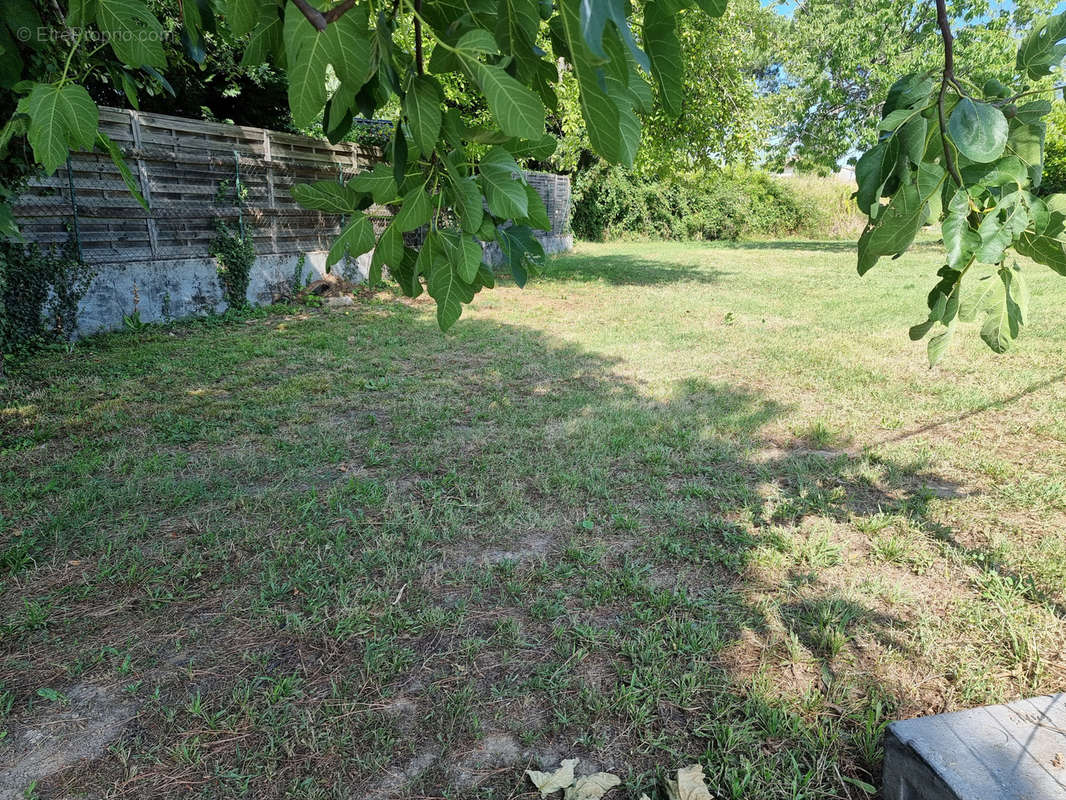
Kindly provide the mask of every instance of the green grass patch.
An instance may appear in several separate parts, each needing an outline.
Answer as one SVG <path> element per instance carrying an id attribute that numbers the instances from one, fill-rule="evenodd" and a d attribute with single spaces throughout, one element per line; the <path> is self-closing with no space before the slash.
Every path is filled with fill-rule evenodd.
<path id="1" fill-rule="evenodd" d="M 972 335 L 935 371 L 905 331 L 919 317 L 935 254 L 922 247 L 858 280 L 851 243 L 785 241 L 726 246 L 661 243 L 582 245 L 521 292 L 509 284 L 481 296 L 448 335 L 438 333 L 431 303 L 369 293 L 346 312 L 292 309 L 93 338 L 68 354 L 41 354 L 0 390 L 0 752 L 13 759 L 21 792 L 36 776 L 17 772 L 35 750 L 48 758 L 34 789 L 39 796 L 504 798 L 531 791 L 521 772 L 572 757 L 623 777 L 617 797 L 650 793 L 662 773 L 699 760 L 717 798 L 857 798 L 879 781 L 881 732 L 888 720 L 1063 689 L 1066 567 L 1066 401 L 1061 360 L 1066 330 L 1052 320 L 1066 287 L 1033 269 L 1037 315 L 1012 354 L 996 358 Z"/>

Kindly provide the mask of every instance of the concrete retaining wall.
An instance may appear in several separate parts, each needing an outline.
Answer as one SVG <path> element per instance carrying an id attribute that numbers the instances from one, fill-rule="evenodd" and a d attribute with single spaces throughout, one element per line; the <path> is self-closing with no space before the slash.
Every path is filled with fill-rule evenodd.
<path id="1" fill-rule="evenodd" d="M 101 331 L 122 329 L 125 317 L 138 313 L 141 322 L 162 322 L 211 313 L 220 313 L 227 308 L 213 258 L 188 258 L 98 265 L 96 276 L 80 304 L 77 335 L 82 336 Z M 302 258 L 297 254 L 272 254 L 258 257 L 253 267 L 247 295 L 250 304 L 268 304 L 299 280 L 304 285 L 325 275 L 326 250 L 307 252 Z M 368 252 L 357 259 L 347 259 L 333 266 L 332 274 L 353 282 L 361 282 L 367 279 L 371 256 Z M 573 248 L 571 235 L 541 234 L 537 234 L 547 253 L 565 252 Z M 486 249 L 486 263 L 499 264 L 499 248 L 491 243 Z"/>

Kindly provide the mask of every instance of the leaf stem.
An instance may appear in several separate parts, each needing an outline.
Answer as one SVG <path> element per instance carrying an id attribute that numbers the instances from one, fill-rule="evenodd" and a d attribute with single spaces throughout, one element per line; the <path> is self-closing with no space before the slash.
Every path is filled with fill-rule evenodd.
<path id="1" fill-rule="evenodd" d="M 78 32 L 75 37 L 70 50 L 66 59 L 63 71 L 58 83 L 61 87 L 66 81 L 73 56 L 77 49 L 82 35 Z"/>
<path id="2" fill-rule="evenodd" d="M 954 86 L 958 91 L 958 83 L 954 76 L 953 38 L 946 12 L 946 0 L 935 0 L 937 13 L 937 22 L 943 39 L 944 63 L 941 85 L 938 97 L 938 118 L 945 161 L 945 167 L 957 185 L 961 187 L 963 182 L 951 150 L 951 143 L 948 136 L 945 106 L 945 101 L 949 85 Z"/>
<path id="3" fill-rule="evenodd" d="M 1021 92 L 1015 95 L 996 102 L 994 105 L 1000 106 L 1012 103 L 1020 98 L 1037 94 L 1051 93 L 1066 89 L 1066 84 L 1060 84 L 1050 87 L 1030 90 Z"/>

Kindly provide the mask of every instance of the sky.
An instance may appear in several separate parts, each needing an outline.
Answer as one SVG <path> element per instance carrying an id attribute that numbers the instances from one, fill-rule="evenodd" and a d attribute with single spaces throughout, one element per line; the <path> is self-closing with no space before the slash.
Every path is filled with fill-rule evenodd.
<path id="1" fill-rule="evenodd" d="M 798 0 L 761 0 L 762 4 L 764 8 L 772 8 L 782 15 L 787 17 L 791 17 L 794 9 L 798 3 Z"/>
<path id="2" fill-rule="evenodd" d="M 791 17 L 794 10 L 800 0 L 761 0 L 762 4 L 764 8 L 773 8 L 780 14 L 787 17 Z M 1010 10 L 1013 6 L 1013 0 L 1003 0 L 1003 2 L 993 4 L 1003 10 Z M 1062 0 L 1055 6 L 1054 13 L 1058 14 L 1066 10 L 1066 0 Z"/>

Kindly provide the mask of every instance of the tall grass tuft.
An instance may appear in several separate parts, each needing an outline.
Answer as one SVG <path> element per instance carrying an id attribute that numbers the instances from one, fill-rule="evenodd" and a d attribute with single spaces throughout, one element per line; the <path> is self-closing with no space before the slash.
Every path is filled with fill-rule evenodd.
<path id="1" fill-rule="evenodd" d="M 777 176 L 777 180 L 789 187 L 807 206 L 809 213 L 804 215 L 805 225 L 794 234 L 804 238 L 819 239 L 855 239 L 861 234 L 866 220 L 859 210 L 851 196 L 855 189 L 854 182 L 838 176 L 794 175 L 790 176 Z"/>

